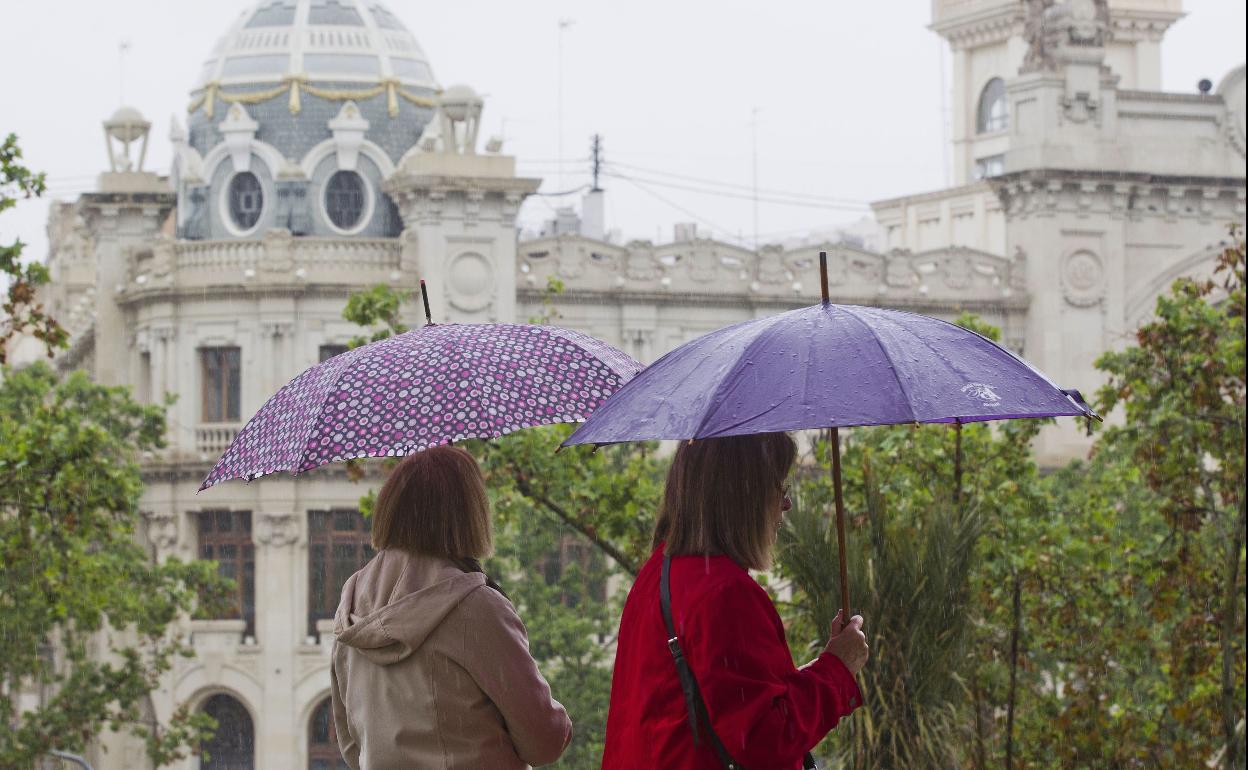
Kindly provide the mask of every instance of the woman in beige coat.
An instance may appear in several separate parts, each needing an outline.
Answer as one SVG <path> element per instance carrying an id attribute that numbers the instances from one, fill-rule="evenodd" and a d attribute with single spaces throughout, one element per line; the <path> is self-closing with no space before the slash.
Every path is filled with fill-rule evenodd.
<path id="1" fill-rule="evenodd" d="M 408 457 L 396 467 L 379 494 L 373 516 L 372 541 L 378 555 L 346 582 L 336 615 L 331 692 L 337 736 L 343 756 L 353 770 L 471 769 L 506 770 L 555 762 L 571 740 L 572 726 L 564 708 L 555 700 L 529 652 L 526 632 L 517 612 L 499 588 L 482 573 L 479 561 L 492 547 L 489 513 L 482 477 L 474 459 L 460 448 L 438 447 Z"/>

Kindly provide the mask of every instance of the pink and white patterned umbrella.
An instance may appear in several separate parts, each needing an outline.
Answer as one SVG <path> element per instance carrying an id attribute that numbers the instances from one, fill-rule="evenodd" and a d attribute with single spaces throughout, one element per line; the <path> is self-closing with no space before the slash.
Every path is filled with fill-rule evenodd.
<path id="1" fill-rule="evenodd" d="M 402 456 L 436 445 L 468 439 L 498 437 L 525 427 L 585 420 L 605 399 L 643 368 L 637 361 L 605 342 L 575 331 L 552 326 L 497 324 L 433 324 L 342 353 L 303 372 L 267 401 L 240 432 L 201 485 L 202 490 L 229 479 L 251 479 L 282 470 L 298 473 L 332 462 L 369 457 Z"/>

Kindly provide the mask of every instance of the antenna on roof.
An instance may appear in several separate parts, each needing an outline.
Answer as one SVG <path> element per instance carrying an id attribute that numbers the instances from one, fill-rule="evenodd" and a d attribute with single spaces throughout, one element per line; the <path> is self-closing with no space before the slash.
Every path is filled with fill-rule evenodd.
<path id="1" fill-rule="evenodd" d="M 124 86 L 125 70 L 125 58 L 131 46 L 131 41 L 127 38 L 123 38 L 118 42 L 119 65 L 119 106 L 125 106 Z"/>

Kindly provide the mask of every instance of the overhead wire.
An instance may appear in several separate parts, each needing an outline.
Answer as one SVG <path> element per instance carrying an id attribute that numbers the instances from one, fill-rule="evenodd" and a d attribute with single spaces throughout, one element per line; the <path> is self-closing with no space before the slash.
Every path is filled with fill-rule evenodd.
<path id="1" fill-rule="evenodd" d="M 790 200 L 766 196 L 755 196 L 740 193 L 702 188 L 654 179 L 645 178 L 608 171 L 603 172 L 603 176 L 648 184 L 707 195 L 743 200 L 756 200 L 761 203 L 825 210 L 831 209 L 861 212 L 870 208 L 865 204 L 852 204 Z"/>
<path id="2" fill-rule="evenodd" d="M 731 231 L 685 208 L 645 186 L 644 184 L 633 178 L 625 176 L 616 176 L 618 178 L 631 184 L 639 190 L 713 230 L 717 231 L 733 242 L 744 243 L 745 239 L 741 237 L 732 235 Z"/>
<path id="3" fill-rule="evenodd" d="M 786 198 L 807 199 L 817 202 L 826 202 L 848 206 L 867 207 L 868 202 L 812 193 L 788 191 L 771 188 L 755 188 L 751 185 L 710 179 L 615 161 L 610 161 L 606 165 L 644 174 L 673 179 L 746 192 L 752 195 L 756 192 L 761 195 Z"/>
<path id="4" fill-rule="evenodd" d="M 540 191 L 532 193 L 532 195 L 550 197 L 559 197 L 578 193 L 590 188 L 590 184 L 586 183 L 568 190 L 553 192 L 542 192 Z"/>

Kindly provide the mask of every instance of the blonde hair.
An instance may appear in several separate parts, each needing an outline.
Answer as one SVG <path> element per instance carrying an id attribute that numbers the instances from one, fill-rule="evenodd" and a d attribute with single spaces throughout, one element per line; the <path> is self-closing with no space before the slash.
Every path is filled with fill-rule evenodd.
<path id="1" fill-rule="evenodd" d="M 378 494 L 372 517 L 371 541 L 375 549 L 393 548 L 456 560 L 479 560 L 491 554 L 492 540 L 489 506 L 483 479 L 475 459 L 463 449 L 451 446 L 437 446 L 406 457 L 394 469 Z"/>
<path id="2" fill-rule="evenodd" d="M 776 528 L 769 512 L 781 505 L 783 485 L 796 457 L 796 444 L 785 432 L 697 440 L 680 444 L 669 470 L 664 498 L 653 536 L 653 547 L 665 542 L 667 554 L 676 555 L 725 554 L 747 569 L 764 569 L 770 566 Z"/>

